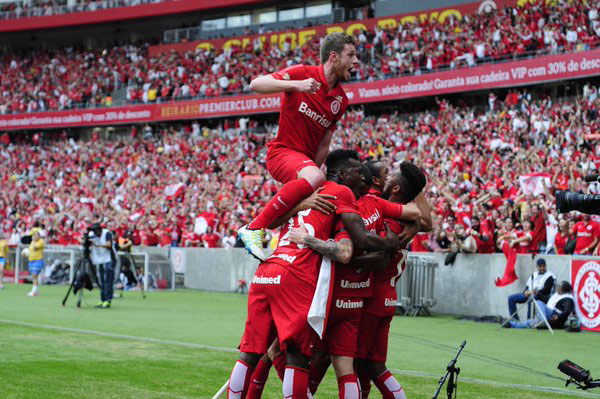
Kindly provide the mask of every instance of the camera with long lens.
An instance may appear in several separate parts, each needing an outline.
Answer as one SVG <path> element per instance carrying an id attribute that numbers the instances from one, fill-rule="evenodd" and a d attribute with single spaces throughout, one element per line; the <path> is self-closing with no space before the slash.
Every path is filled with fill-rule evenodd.
<path id="1" fill-rule="evenodd" d="M 586 370 L 581 367 L 573 362 L 568 360 L 564 360 L 558 364 L 558 368 L 562 373 L 566 374 L 569 378 L 566 383 L 567 387 L 570 383 L 574 383 L 580 389 L 586 390 L 587 389 L 600 387 L 600 380 L 593 380 L 589 370 Z"/>
<path id="2" fill-rule="evenodd" d="M 600 195 L 596 194 L 582 194 L 577 192 L 558 190 L 556 193 L 556 208 L 561 213 L 566 213 L 572 211 L 578 211 L 586 214 L 599 215 L 600 213 Z M 599 175 L 589 175 L 585 177 L 585 182 L 595 182 L 600 181 Z"/>

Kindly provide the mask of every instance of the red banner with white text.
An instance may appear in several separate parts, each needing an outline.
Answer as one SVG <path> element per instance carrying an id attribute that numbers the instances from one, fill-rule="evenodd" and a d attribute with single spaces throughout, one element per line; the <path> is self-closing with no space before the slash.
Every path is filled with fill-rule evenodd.
<path id="1" fill-rule="evenodd" d="M 370 82 L 353 83 L 344 85 L 350 104 L 356 104 L 404 99 L 409 98 L 534 84 L 589 76 L 600 75 L 600 49 L 590 51 L 568 54 L 554 55 L 519 61 L 484 65 L 476 67 Z M 0 130 L 24 130 L 48 128 L 112 125 L 134 123 L 197 119 L 274 112 L 280 110 L 281 94 L 247 95 L 155 104 L 135 105 L 123 107 L 0 115 Z"/>

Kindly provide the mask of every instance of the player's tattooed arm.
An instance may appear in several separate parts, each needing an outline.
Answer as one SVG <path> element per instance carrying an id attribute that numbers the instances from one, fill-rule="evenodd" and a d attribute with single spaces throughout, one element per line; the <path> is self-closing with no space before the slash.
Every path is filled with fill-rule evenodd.
<path id="1" fill-rule="evenodd" d="M 301 227 L 289 229 L 289 240 L 297 244 L 307 246 L 316 252 L 336 262 L 346 264 L 351 260 L 353 249 L 353 245 L 351 239 L 344 238 L 339 241 L 325 241 L 310 235 L 308 233 L 304 226 L 299 226 Z"/>

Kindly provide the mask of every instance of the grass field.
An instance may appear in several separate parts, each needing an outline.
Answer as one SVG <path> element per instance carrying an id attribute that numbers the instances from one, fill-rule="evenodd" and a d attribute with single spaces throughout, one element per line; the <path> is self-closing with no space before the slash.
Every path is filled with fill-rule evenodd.
<path id="1" fill-rule="evenodd" d="M 115 299 L 113 309 L 95 309 L 98 291 L 86 294 L 89 304 L 78 310 L 72 297 L 65 308 L 59 306 L 66 287 L 42 287 L 41 297 L 25 297 L 31 286 L 8 285 L 0 293 L 0 398 L 211 398 L 226 380 L 237 355 L 235 350 L 243 329 L 246 312 L 246 297 L 234 294 L 221 294 L 184 290 L 173 292 L 149 292 L 145 301 L 138 292 L 126 292 L 124 299 Z M 548 331 L 499 329 L 498 325 L 460 321 L 447 315 L 428 318 L 396 318 L 392 326 L 388 366 L 395 371 L 409 398 L 431 398 L 441 375 L 463 339 L 467 339 L 467 345 L 457 364 L 461 369 L 458 398 L 551 398 L 600 397 L 600 393 L 585 393 L 564 387 L 565 378 L 556 368 L 559 361 L 568 358 L 591 370 L 593 375 L 600 379 L 600 335 L 591 333 L 570 334 L 560 331 L 553 337 Z M 331 370 L 316 397 L 337 399 L 337 387 Z M 273 371 L 263 397 L 271 399 L 281 398 L 281 385 Z M 375 388 L 371 397 L 380 398 Z M 447 397 L 444 390 L 439 398 Z"/>

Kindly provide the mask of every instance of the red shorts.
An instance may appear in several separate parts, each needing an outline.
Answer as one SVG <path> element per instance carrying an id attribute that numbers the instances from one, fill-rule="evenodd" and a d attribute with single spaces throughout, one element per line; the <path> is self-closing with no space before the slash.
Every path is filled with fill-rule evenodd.
<path id="1" fill-rule="evenodd" d="M 387 353 L 389 333 L 390 326 L 393 316 L 378 316 L 367 312 L 363 312 L 360 323 L 360 334 L 358 338 L 358 358 L 365 359 L 375 362 L 381 363 L 385 363 L 387 357 Z"/>
<path id="2" fill-rule="evenodd" d="M 290 181 L 298 179 L 298 172 L 308 166 L 318 167 L 314 161 L 306 155 L 304 154 L 290 149 L 277 147 L 270 147 L 267 152 L 267 161 L 266 165 L 268 171 L 273 178 L 279 182 L 284 184 Z"/>
<path id="3" fill-rule="evenodd" d="M 324 336 L 319 349 L 327 350 L 331 355 L 355 357 L 357 353 L 357 346 L 358 334 L 363 307 L 363 299 L 355 297 L 349 297 L 345 298 L 333 298 Z"/>
<path id="4" fill-rule="evenodd" d="M 248 315 L 244 334 L 240 346 L 242 352 L 248 353 L 265 354 L 276 336 L 279 337 L 281 350 L 285 351 L 290 344 L 307 356 L 311 356 L 313 347 L 318 337 L 307 321 L 308 312 L 313 298 L 316 283 L 311 284 L 299 279 L 285 267 L 274 263 L 265 262 L 260 265 L 255 274 L 249 291 L 248 304 Z"/>

